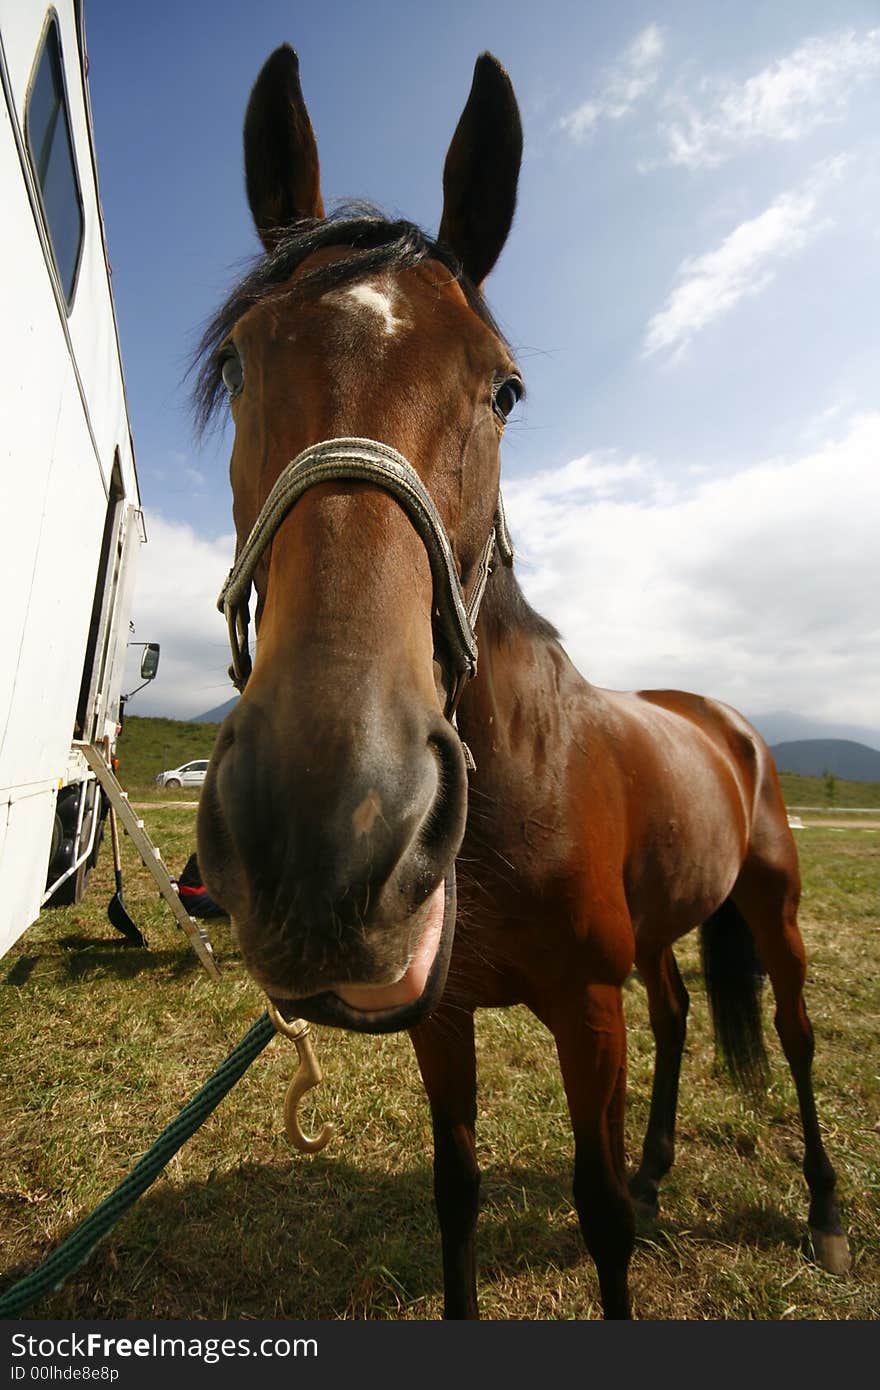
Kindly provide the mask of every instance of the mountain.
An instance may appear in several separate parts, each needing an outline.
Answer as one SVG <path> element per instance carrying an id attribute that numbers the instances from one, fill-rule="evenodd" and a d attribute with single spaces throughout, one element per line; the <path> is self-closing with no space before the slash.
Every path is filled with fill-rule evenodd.
<path id="1" fill-rule="evenodd" d="M 828 772 L 847 780 L 866 782 L 880 782 L 880 751 L 854 741 L 841 739 L 805 739 L 774 744 L 769 747 L 779 770 L 811 776 L 821 776 Z"/>
<path id="2" fill-rule="evenodd" d="M 807 740 L 821 740 L 825 739 L 854 741 L 880 751 L 880 729 L 841 722 L 820 720 L 789 711 L 784 710 L 745 715 L 769 744 L 776 744 Z"/>
<path id="3" fill-rule="evenodd" d="M 236 695 L 222 705 L 192 717 L 190 722 L 195 723 L 221 723 L 227 716 L 235 706 L 239 697 Z"/>

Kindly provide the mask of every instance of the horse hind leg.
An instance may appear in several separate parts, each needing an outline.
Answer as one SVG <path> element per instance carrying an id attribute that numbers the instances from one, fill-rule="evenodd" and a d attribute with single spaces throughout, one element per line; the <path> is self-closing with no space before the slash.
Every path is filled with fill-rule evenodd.
<path id="1" fill-rule="evenodd" d="M 637 1213 L 656 1219 L 659 1208 L 659 1183 L 674 1163 L 676 1118 L 681 1061 L 686 1037 L 689 996 L 680 974 L 672 948 L 641 954 L 637 948 L 636 965 L 646 987 L 650 1021 L 655 1043 L 655 1060 L 650 1110 L 639 1169 L 630 1181 L 630 1191 Z"/>
<path id="2" fill-rule="evenodd" d="M 731 896 L 751 929 L 775 995 L 775 1027 L 796 1088 L 804 1138 L 805 1152 L 803 1170 L 810 1194 L 809 1231 L 817 1263 L 832 1274 L 845 1274 L 851 1265 L 847 1241 L 841 1227 L 836 1195 L 836 1174 L 822 1143 L 812 1079 L 814 1036 L 802 993 L 806 975 L 806 955 L 797 920 L 799 886 L 796 868 L 767 864 L 749 865 L 748 861 Z"/>
<path id="3" fill-rule="evenodd" d="M 441 1236 L 444 1289 L 444 1317 L 448 1319 L 474 1319 L 479 1318 L 476 1283 L 475 1233 L 478 1212 L 480 1181 L 475 1142 L 476 1104 L 476 1069 L 473 1013 L 445 1008 L 441 1004 L 428 1021 L 409 1031 L 431 1108 L 434 1144 L 434 1196 Z"/>

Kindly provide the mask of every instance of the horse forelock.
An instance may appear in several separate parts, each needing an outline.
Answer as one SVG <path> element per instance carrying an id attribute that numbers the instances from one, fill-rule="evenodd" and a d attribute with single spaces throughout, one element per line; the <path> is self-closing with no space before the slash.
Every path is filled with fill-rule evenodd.
<path id="1" fill-rule="evenodd" d="M 356 285 L 375 273 L 404 270 L 429 259 L 442 265 L 459 284 L 472 311 L 506 345 L 506 339 L 476 285 L 466 276 L 456 255 L 446 244 L 427 235 L 415 224 L 402 219 L 391 220 L 369 204 L 345 204 L 326 218 L 298 220 L 278 236 L 273 249 L 258 257 L 205 327 L 188 372 L 194 374 L 192 398 L 197 431 L 203 434 L 218 417 L 224 394 L 217 352 L 244 313 L 263 301 L 281 298 L 305 300 L 333 289 Z M 289 282 L 297 270 L 318 250 L 347 247 L 349 253 L 329 261 Z"/>

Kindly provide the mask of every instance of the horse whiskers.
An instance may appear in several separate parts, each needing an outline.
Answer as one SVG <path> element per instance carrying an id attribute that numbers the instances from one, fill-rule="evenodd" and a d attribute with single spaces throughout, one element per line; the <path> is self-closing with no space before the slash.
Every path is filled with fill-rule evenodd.
<path id="1" fill-rule="evenodd" d="M 476 855 L 466 856 L 459 856 L 458 862 L 479 866 L 485 874 L 489 875 L 496 881 L 509 888 L 515 888 L 518 876 L 516 868 L 501 852 L 485 841 L 481 842 L 480 837 L 474 835 L 469 837 L 475 842 L 475 847 L 486 852 L 489 858 L 485 859 Z M 498 860 L 511 874 L 504 873 L 498 868 Z"/>
<path id="2" fill-rule="evenodd" d="M 460 1035 L 460 1030 L 456 1025 L 455 1018 L 451 1015 L 459 1015 L 463 1018 L 472 1018 L 473 1010 L 465 1005 L 459 1005 L 450 998 L 448 993 L 444 993 L 443 1006 L 429 1017 L 428 1025 L 436 1035 L 442 1038 L 457 1039 Z"/>
<path id="3" fill-rule="evenodd" d="M 468 803 L 470 803 L 470 812 L 474 812 L 474 801 L 488 801 L 489 805 L 494 806 L 498 806 L 502 805 L 499 796 L 491 796 L 488 791 L 482 791 L 480 787 L 475 787 L 472 782 L 467 789 Z"/>
<path id="4" fill-rule="evenodd" d="M 495 902 L 495 895 L 489 885 L 480 878 L 475 877 L 467 879 L 468 885 L 467 892 L 472 896 L 478 896 L 491 905 Z M 460 859 L 458 862 L 463 863 Z"/>

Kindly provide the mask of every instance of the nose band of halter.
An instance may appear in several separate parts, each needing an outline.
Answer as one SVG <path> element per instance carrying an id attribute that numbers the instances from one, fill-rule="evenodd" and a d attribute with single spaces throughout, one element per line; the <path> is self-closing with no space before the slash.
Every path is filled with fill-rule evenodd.
<path id="1" fill-rule="evenodd" d="M 466 681 L 477 673 L 476 620 L 496 552 L 504 564 L 512 565 L 513 553 L 500 494 L 493 527 L 481 554 L 470 598 L 465 599 L 444 525 L 427 490 L 409 460 L 389 445 L 368 439 L 342 437 L 318 443 L 303 451 L 286 466 L 275 483 L 221 590 L 216 606 L 226 615 L 233 661 L 229 672 L 236 687 L 242 691 L 252 668 L 248 642 L 249 600 L 253 575 L 262 556 L 288 512 L 308 489 L 320 483 L 339 481 L 365 482 L 382 488 L 398 501 L 426 548 L 432 575 L 434 607 L 452 667 L 446 714 L 451 719 Z"/>

